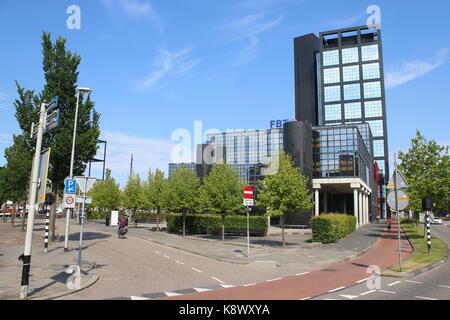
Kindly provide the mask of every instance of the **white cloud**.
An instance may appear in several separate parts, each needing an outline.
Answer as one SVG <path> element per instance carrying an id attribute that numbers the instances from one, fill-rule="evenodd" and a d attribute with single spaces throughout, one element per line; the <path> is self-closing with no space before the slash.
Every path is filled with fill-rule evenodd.
<path id="1" fill-rule="evenodd" d="M 403 63 L 398 67 L 386 73 L 386 88 L 392 88 L 403 84 L 418 78 L 438 68 L 443 65 L 446 61 L 450 50 L 447 48 L 443 48 L 439 50 L 438 49 L 437 53 L 430 58 L 425 60 L 403 61 Z"/>
<path id="2" fill-rule="evenodd" d="M 0 92 L 0 106 L 0 110 L 8 110 L 8 108 L 5 104 L 4 105 L 1 101 L 5 101 L 9 102 L 11 99 L 12 98 L 8 95 Z"/>
<path id="3" fill-rule="evenodd" d="M 259 12 L 248 15 L 225 26 L 224 29 L 230 33 L 230 42 L 239 42 L 242 44 L 242 48 L 237 55 L 232 64 L 234 66 L 245 64 L 251 62 L 257 53 L 257 46 L 259 42 L 259 37 L 261 33 L 271 30 L 279 24 L 283 20 L 284 16 L 283 14 L 273 19 L 266 19 L 267 13 Z"/>
<path id="4" fill-rule="evenodd" d="M 133 154 L 133 172 L 138 174 L 145 179 L 150 168 L 154 171 L 157 167 L 167 173 L 170 161 L 172 148 L 174 147 L 175 143 L 169 140 L 154 139 L 134 136 L 118 131 L 114 131 L 102 130 L 102 139 L 107 141 L 106 168 L 112 169 L 112 175 L 121 185 L 121 187 L 125 185 L 129 174 L 131 154 Z M 99 154 L 96 158 L 103 158 L 103 154 Z M 103 149 L 98 151 L 102 153 Z"/>
<path id="5" fill-rule="evenodd" d="M 162 20 L 149 1 L 143 0 L 102 0 L 102 2 L 108 9 L 112 10 L 113 7 L 116 3 L 128 17 L 135 19 L 144 18 L 148 18 L 153 25 L 157 30 L 160 35 L 164 32 L 164 25 Z"/>
<path id="6" fill-rule="evenodd" d="M 166 50 L 161 50 L 159 56 L 151 63 L 157 68 L 149 76 L 139 81 L 138 86 L 142 89 L 150 88 L 151 87 L 165 76 L 171 74 L 184 74 L 196 67 L 200 63 L 200 59 L 193 59 L 190 54 L 193 50 L 192 47 L 188 47 L 176 52 L 172 53 Z"/>

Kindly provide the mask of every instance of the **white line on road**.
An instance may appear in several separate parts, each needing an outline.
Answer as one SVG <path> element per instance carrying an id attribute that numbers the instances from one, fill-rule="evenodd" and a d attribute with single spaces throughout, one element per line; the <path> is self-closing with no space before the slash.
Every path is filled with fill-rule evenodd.
<path id="1" fill-rule="evenodd" d="M 298 300 L 307 300 L 311 298 L 312 297 L 307 297 L 303 298 Z"/>
<path id="2" fill-rule="evenodd" d="M 407 282 L 413 283 L 422 284 L 422 282 L 410 280 L 404 280 Z"/>
<path id="3" fill-rule="evenodd" d="M 193 267 L 191 267 L 191 269 L 200 273 L 202 272 L 202 271 Z"/>
<path id="4" fill-rule="evenodd" d="M 177 260 L 176 259 L 176 263 L 183 265 L 184 265 L 184 263 Z"/>
<path id="5" fill-rule="evenodd" d="M 397 284 L 401 282 L 402 281 L 397 281 L 393 282 L 387 285 L 388 286 L 392 286 Z"/>
<path id="6" fill-rule="evenodd" d="M 210 291 L 213 289 L 205 288 L 194 288 L 194 290 L 197 290 L 195 291 L 200 292 Z"/>
<path id="7" fill-rule="evenodd" d="M 164 257 L 170 259 L 170 257 L 166 255 L 164 255 Z"/>
<path id="8" fill-rule="evenodd" d="M 252 286 L 256 284 L 254 283 L 249 283 L 251 284 L 242 285 L 245 287 Z"/>
<path id="9" fill-rule="evenodd" d="M 385 290 L 378 290 L 381 292 L 385 293 L 396 294 L 396 292 L 389 291 Z"/>
<path id="10" fill-rule="evenodd" d="M 267 282 L 278 281 L 276 280 L 280 280 L 283 278 L 277 278 L 273 279 L 267 280 Z"/>
<path id="11" fill-rule="evenodd" d="M 353 299 L 359 297 L 355 295 L 339 295 L 342 297 L 349 299 Z"/>
<path id="12" fill-rule="evenodd" d="M 440 287 L 446 288 L 450 288 L 450 286 L 442 285 L 437 285 Z"/>
<path id="13" fill-rule="evenodd" d="M 375 290 L 372 290 L 365 292 L 359 295 L 362 296 L 363 296 L 371 293 L 377 291 Z"/>
<path id="14" fill-rule="evenodd" d="M 365 281 L 370 278 L 368 277 L 357 281 L 356 282 L 356 283 L 360 283 Z"/>
<path id="15" fill-rule="evenodd" d="M 419 296 L 415 296 L 415 298 L 429 300 L 439 300 L 437 299 L 431 298 Z"/>
<path id="16" fill-rule="evenodd" d="M 133 300 L 149 300 L 151 299 L 139 296 L 130 296 L 130 299 Z"/>
<path id="17" fill-rule="evenodd" d="M 165 292 L 165 294 L 169 297 L 182 295 L 181 293 L 171 292 Z"/>
<path id="18" fill-rule="evenodd" d="M 210 276 L 212 277 L 211 278 L 223 284 L 224 284 L 226 283 L 221 280 L 215 277 Z"/>
<path id="19" fill-rule="evenodd" d="M 330 293 L 337 291 L 338 291 L 345 288 L 345 286 L 342 286 L 328 291 Z"/>
<path id="20" fill-rule="evenodd" d="M 302 272 L 304 273 L 295 274 L 295 276 L 299 276 L 304 275 L 310 273 L 308 272 Z"/>

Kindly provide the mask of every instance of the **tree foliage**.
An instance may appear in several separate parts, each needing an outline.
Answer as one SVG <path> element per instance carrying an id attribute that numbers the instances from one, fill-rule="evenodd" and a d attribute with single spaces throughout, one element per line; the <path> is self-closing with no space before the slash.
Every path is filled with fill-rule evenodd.
<path id="1" fill-rule="evenodd" d="M 436 206 L 433 210 L 440 211 L 448 210 L 450 190 L 450 159 L 448 146 L 441 146 L 434 140 L 428 141 L 417 129 L 416 137 L 411 140 L 411 146 L 407 152 L 399 152 L 398 158 L 401 162 L 398 167 L 400 171 L 404 174 L 405 178 L 410 186 L 407 191 L 411 199 L 409 206 L 410 209 L 418 212 L 422 210 L 422 206 L 421 199 L 426 196 L 431 196 Z"/>
<path id="2" fill-rule="evenodd" d="M 111 170 L 106 168 L 106 175 L 105 180 L 97 180 L 93 187 L 89 192 L 89 194 L 92 198 L 92 207 L 97 207 L 102 209 L 106 209 L 109 211 L 113 210 L 118 209 L 121 204 L 122 193 L 119 186 L 111 175 Z"/>
<path id="3" fill-rule="evenodd" d="M 143 182 L 138 174 L 131 174 L 123 191 L 123 198 L 122 204 L 123 202 L 124 207 L 132 211 L 132 214 L 141 209 L 145 208 L 146 204 L 145 195 L 144 193 Z"/>

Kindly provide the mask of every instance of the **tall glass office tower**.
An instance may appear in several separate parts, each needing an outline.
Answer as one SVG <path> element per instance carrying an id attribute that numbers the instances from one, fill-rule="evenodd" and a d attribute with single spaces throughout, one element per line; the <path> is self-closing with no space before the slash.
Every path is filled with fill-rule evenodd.
<path id="1" fill-rule="evenodd" d="M 317 126 L 345 124 L 357 124 L 366 123 L 370 125 L 373 137 L 373 147 L 374 159 L 385 176 L 389 174 L 388 159 L 388 144 L 386 116 L 385 92 L 381 37 L 381 29 L 374 29 L 363 26 L 359 27 L 323 32 L 318 37 L 313 34 L 305 35 L 294 39 L 296 89 L 296 118 L 300 121 L 306 120 Z"/>

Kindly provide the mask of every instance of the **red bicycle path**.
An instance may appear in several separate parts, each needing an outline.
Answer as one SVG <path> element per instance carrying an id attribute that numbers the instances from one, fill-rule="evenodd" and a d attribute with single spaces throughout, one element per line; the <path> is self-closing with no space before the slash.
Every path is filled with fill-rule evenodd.
<path id="1" fill-rule="evenodd" d="M 333 265 L 321 270 L 312 271 L 306 274 L 286 277 L 281 279 L 268 282 L 259 283 L 254 285 L 233 287 L 212 291 L 206 291 L 188 295 L 176 296 L 162 299 L 165 300 L 296 300 L 314 297 L 327 293 L 331 290 L 343 287 L 353 286 L 359 281 L 370 276 L 367 272 L 367 268 L 372 265 L 378 266 L 382 270 L 398 264 L 399 260 L 398 247 L 398 235 L 397 222 L 392 220 L 390 232 L 386 228 L 377 240 L 373 248 L 361 255 L 353 259 Z M 402 233 L 401 241 L 402 251 L 402 260 L 407 259 L 412 253 L 412 249 L 403 232 Z"/>

